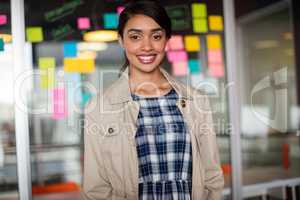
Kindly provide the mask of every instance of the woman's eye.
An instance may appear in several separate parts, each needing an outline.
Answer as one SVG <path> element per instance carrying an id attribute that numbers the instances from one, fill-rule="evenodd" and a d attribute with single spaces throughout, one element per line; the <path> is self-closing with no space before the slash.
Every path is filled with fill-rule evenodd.
<path id="1" fill-rule="evenodd" d="M 137 35 L 132 35 L 131 34 L 130 39 L 134 40 L 138 40 L 140 37 Z"/>
<path id="2" fill-rule="evenodd" d="M 155 35 L 152 37 L 156 40 L 159 40 L 163 37 L 160 35 Z"/>

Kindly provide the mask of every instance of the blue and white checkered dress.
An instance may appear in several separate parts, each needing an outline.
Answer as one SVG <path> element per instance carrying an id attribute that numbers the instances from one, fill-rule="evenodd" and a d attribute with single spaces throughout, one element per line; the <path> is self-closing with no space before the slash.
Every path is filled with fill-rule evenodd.
<path id="1" fill-rule="evenodd" d="M 187 131 L 188 130 L 184 122 L 182 114 L 176 105 L 178 98 L 177 92 L 173 89 L 165 95 L 158 97 L 143 97 L 132 94 L 133 100 L 137 101 L 140 105 L 140 109 L 137 122 L 137 129 L 136 138 L 139 168 L 139 199 L 144 200 L 186 200 L 191 199 L 192 181 L 192 159 L 191 138 Z"/>

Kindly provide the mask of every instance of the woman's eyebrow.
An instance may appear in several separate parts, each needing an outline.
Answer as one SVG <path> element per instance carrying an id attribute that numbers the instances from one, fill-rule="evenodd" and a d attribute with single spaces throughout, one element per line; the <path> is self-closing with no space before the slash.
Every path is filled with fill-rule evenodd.
<path id="1" fill-rule="evenodd" d="M 130 33 L 131 32 L 137 32 L 141 33 L 144 31 L 140 29 L 130 29 L 126 32 Z M 162 31 L 165 29 L 161 28 L 157 28 L 149 30 L 152 32 Z"/>
<path id="2" fill-rule="evenodd" d="M 152 29 L 151 32 L 153 32 L 164 31 L 164 29 L 162 28 L 155 28 L 157 29 Z"/>

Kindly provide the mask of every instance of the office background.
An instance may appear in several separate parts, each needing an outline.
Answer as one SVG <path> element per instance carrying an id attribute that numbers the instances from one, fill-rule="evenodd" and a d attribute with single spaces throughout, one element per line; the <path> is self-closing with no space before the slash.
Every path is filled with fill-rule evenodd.
<path id="1" fill-rule="evenodd" d="M 180 81 L 207 92 L 212 103 L 215 129 L 217 134 L 222 166 L 226 182 L 223 194 L 223 199 L 299 199 L 300 171 L 300 111 L 300 71 L 300 12 L 295 0 L 228 0 L 188 1 L 171 0 L 161 1 L 171 18 L 174 31 L 166 50 L 164 68 Z M 0 0 L 0 7 L 0 191 L 0 200 L 17 199 L 79 199 L 79 192 L 82 180 L 84 116 L 82 112 L 83 108 L 95 94 L 117 79 L 119 70 L 123 63 L 124 55 L 116 40 L 116 30 L 119 14 L 125 2 L 121 0 L 66 0 L 62 1 L 12 0 Z M 26 40 L 23 46 L 22 37 Z"/>

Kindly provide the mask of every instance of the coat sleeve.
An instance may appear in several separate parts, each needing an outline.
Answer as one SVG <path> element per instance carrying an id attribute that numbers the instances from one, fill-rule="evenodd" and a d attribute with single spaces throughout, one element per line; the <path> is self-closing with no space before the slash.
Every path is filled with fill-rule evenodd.
<path id="1" fill-rule="evenodd" d="M 219 152 L 216 139 L 216 134 L 214 130 L 212 115 L 212 111 L 210 105 L 207 95 L 203 95 L 201 99 L 203 100 L 202 103 L 204 109 L 200 112 L 203 112 L 202 117 L 202 123 L 205 126 L 202 126 L 201 147 L 202 147 L 200 151 L 202 151 L 204 168 L 205 169 L 204 182 L 205 191 L 207 192 L 207 200 L 220 200 L 222 195 L 222 191 L 224 186 L 224 178 L 222 170 L 220 165 Z"/>
<path id="2" fill-rule="evenodd" d="M 101 134 L 98 132 L 101 131 L 97 126 L 96 120 L 94 112 L 89 113 L 85 112 L 84 141 L 84 164 L 83 181 L 83 185 L 81 193 L 81 200 L 107 200 L 111 199 L 112 193 L 112 188 L 108 179 L 106 170 L 103 163 L 103 157 L 101 151 Z"/>

